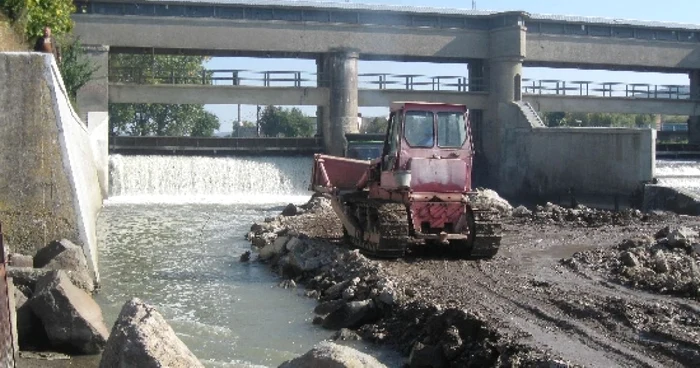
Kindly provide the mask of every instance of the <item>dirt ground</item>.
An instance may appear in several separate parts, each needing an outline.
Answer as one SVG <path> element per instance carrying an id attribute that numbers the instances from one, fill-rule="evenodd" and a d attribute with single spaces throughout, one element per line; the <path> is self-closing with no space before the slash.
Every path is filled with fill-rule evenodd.
<path id="1" fill-rule="evenodd" d="M 533 216 L 524 218 L 508 217 L 504 219 L 504 236 L 499 254 L 491 260 L 463 260 L 451 258 L 447 253 L 417 245 L 402 259 L 374 259 L 395 283 L 402 296 L 402 307 L 373 325 L 360 328 L 360 334 L 379 343 L 392 345 L 408 356 L 419 341 L 445 351 L 434 357 L 450 356 L 446 362 L 428 362 L 426 366 L 442 367 L 516 366 L 521 354 L 524 367 L 540 361 L 548 366 L 625 367 L 696 367 L 700 361 L 700 286 L 696 265 L 700 267 L 700 257 L 696 254 L 688 256 L 695 275 L 694 295 L 668 295 L 650 292 L 623 284 L 602 261 L 590 254 L 620 254 L 619 245 L 623 240 L 643 236 L 652 236 L 666 226 L 674 227 L 685 226 L 698 235 L 700 218 L 667 214 L 642 215 L 638 212 L 632 216 L 596 213 L 572 219 L 565 213 L 550 218 Z M 290 222 L 291 227 L 303 233 L 337 242 L 339 230 L 336 220 L 326 214 L 318 217 L 300 216 Z M 450 354 L 450 330 L 460 351 Z M 580 260 L 589 260 L 590 264 L 571 261 L 573 255 Z"/>

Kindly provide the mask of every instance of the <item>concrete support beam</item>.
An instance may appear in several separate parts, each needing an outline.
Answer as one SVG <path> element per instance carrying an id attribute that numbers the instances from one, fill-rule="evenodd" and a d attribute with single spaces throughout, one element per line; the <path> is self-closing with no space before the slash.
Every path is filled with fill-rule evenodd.
<path id="1" fill-rule="evenodd" d="M 523 99 L 531 104 L 537 111 L 546 112 L 596 113 L 652 114 L 675 115 L 700 115 L 700 101 L 692 100 L 648 99 L 616 98 L 617 97 L 593 97 L 573 96 L 551 95 L 525 95 Z"/>
<path id="2" fill-rule="evenodd" d="M 79 117 L 86 123 L 89 112 L 107 112 L 109 100 L 109 87 L 108 76 L 109 68 L 108 64 L 109 58 L 109 46 L 97 45 L 84 45 L 89 61 L 98 69 L 92 74 L 92 79 L 77 92 L 77 106 Z"/>
<path id="3" fill-rule="evenodd" d="M 347 142 L 345 136 L 346 133 L 359 133 L 359 128 L 357 124 L 358 102 L 358 60 L 359 54 L 353 50 L 340 50 L 329 53 L 327 57 L 330 94 L 329 112 L 330 118 L 330 136 L 331 142 L 326 147 L 328 153 L 335 155 L 344 155 L 347 147 Z"/>
<path id="4" fill-rule="evenodd" d="M 688 131 L 689 143 L 700 144 L 700 113 L 693 114 L 689 114 L 690 116 L 688 123 Z M 689 75 L 690 81 L 690 93 L 691 99 L 700 99 L 700 69 L 696 69 L 691 71 Z"/>
<path id="5" fill-rule="evenodd" d="M 477 92 L 473 93 L 465 92 L 448 91 L 392 90 L 360 90 L 358 93 L 359 101 L 358 106 L 389 107 L 391 102 L 396 101 L 419 101 L 441 103 L 464 104 L 470 109 L 484 109 L 488 106 L 489 98 L 488 94 L 484 92 Z"/>
<path id="6" fill-rule="evenodd" d="M 264 105 L 295 105 L 320 106 L 327 105 L 329 90 L 325 88 L 270 87 L 246 86 L 179 85 L 143 85 L 121 84 L 109 84 L 109 103 L 160 103 L 183 104 L 241 104 Z"/>

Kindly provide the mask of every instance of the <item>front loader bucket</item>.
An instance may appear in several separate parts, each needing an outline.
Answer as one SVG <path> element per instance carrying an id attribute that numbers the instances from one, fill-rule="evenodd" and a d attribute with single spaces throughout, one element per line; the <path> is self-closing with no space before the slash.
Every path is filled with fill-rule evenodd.
<path id="1" fill-rule="evenodd" d="M 315 154 L 314 159 L 311 182 L 311 190 L 319 192 L 328 192 L 336 190 L 342 191 L 355 190 L 359 181 L 366 173 L 370 165 L 370 161 L 352 159 L 341 157 L 319 154 Z"/>

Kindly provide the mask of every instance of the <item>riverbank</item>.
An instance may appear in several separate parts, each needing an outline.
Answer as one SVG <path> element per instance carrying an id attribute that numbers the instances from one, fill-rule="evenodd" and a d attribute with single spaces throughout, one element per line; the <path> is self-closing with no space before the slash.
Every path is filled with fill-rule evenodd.
<path id="1" fill-rule="evenodd" d="M 271 256 L 261 253 L 271 267 L 285 278 L 305 286 L 306 295 L 319 301 L 317 323 L 330 329 L 347 327 L 365 340 L 393 348 L 401 352 L 412 366 L 506 366 L 546 364 L 550 366 L 655 366 L 678 367 L 691 365 L 698 360 L 700 349 L 700 306 L 696 298 L 645 292 L 625 285 L 610 272 L 613 268 L 572 267 L 571 256 L 580 257 L 587 252 L 606 252 L 616 249 L 626 239 L 656 234 L 660 228 L 686 226 L 697 236 L 700 218 L 659 213 L 648 215 L 632 211 L 617 213 L 580 208 L 571 210 L 550 205 L 531 212 L 518 209 L 503 219 L 505 234 L 499 255 L 491 260 L 476 261 L 451 259 L 444 254 L 415 247 L 408 256 L 397 260 L 370 260 L 342 245 L 339 222 L 325 200 L 317 199 L 298 216 L 279 216 L 253 226 L 250 237 L 255 246 L 265 245 L 263 240 L 293 235 Z M 348 329 L 342 335 L 353 335 Z"/>

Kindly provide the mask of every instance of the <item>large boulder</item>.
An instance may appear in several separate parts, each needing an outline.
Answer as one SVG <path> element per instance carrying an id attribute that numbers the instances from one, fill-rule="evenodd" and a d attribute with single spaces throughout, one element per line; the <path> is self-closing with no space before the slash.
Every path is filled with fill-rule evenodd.
<path id="1" fill-rule="evenodd" d="M 380 312 L 375 303 L 371 300 L 364 300 L 345 303 L 344 305 L 328 314 L 325 318 L 322 325 L 325 328 L 335 330 L 342 328 L 358 328 L 367 323 L 371 323 L 375 321 L 381 316 Z"/>
<path id="2" fill-rule="evenodd" d="M 53 270 L 65 270 L 73 284 L 89 293 L 94 292 L 94 284 L 82 247 L 78 246 L 66 239 L 59 241 L 54 241 L 38 251 L 34 258 L 34 268 L 43 268 Z"/>
<path id="3" fill-rule="evenodd" d="M 161 367 L 178 368 L 191 368 L 204 367 L 188 348 L 178 337 L 159 312 L 153 307 L 144 303 L 136 297 L 125 303 L 113 328 L 100 362 L 100 368 L 157 368 Z"/>
<path id="4" fill-rule="evenodd" d="M 17 253 L 11 253 L 8 257 L 8 265 L 16 267 L 33 267 L 33 256 L 24 255 Z"/>
<path id="5" fill-rule="evenodd" d="M 274 242 L 268 244 L 263 247 L 259 252 L 259 256 L 261 260 L 267 260 L 277 255 L 279 255 L 285 250 L 285 246 L 289 238 L 285 236 L 283 236 L 274 240 Z"/>
<path id="6" fill-rule="evenodd" d="M 17 267 L 7 266 L 7 276 L 12 277 L 16 288 L 20 289 L 28 297 L 32 296 L 39 278 L 50 272 L 48 269 L 39 269 L 28 267 Z"/>
<path id="7" fill-rule="evenodd" d="M 32 310 L 29 304 L 27 295 L 14 285 L 12 285 L 12 291 L 7 290 L 14 296 L 15 319 L 14 323 L 17 337 L 17 345 L 20 350 L 44 350 L 50 346 L 48 338 L 40 320 Z"/>
<path id="8" fill-rule="evenodd" d="M 277 368 L 386 368 L 386 366 L 378 361 L 373 357 L 349 347 L 336 344 L 328 341 L 323 341 L 305 354 L 292 360 L 283 363 Z"/>
<path id="9" fill-rule="evenodd" d="M 86 354 L 98 354 L 105 345 L 108 335 L 108 331 L 103 320 L 101 309 L 88 293 L 73 285 L 65 272 L 60 270 L 49 272 L 38 280 L 34 294 L 28 302 L 32 310 L 41 320 L 52 346 L 59 348 Z"/>

